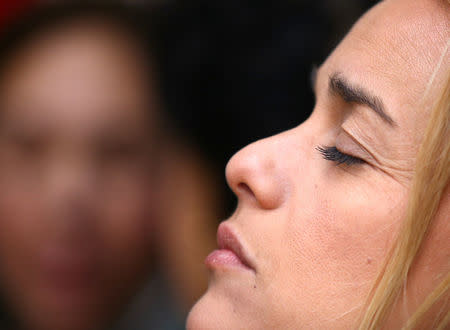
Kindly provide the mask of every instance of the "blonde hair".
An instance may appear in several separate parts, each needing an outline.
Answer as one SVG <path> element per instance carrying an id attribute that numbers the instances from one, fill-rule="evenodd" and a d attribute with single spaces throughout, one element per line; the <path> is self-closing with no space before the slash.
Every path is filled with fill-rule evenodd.
<path id="1" fill-rule="evenodd" d="M 371 298 L 359 327 L 360 330 L 373 330 L 381 328 L 393 306 L 406 286 L 406 281 L 412 265 L 435 217 L 449 182 L 450 176 L 450 72 L 448 72 L 443 92 L 433 107 L 423 140 L 417 158 L 415 174 L 412 183 L 406 215 L 399 234 L 390 252 L 370 294 Z M 439 303 L 443 304 L 443 313 L 435 316 L 435 329 L 445 329 L 450 323 L 450 273 L 442 275 L 444 279 L 425 300 L 406 323 L 403 329 L 413 329 L 418 327 L 432 307 Z"/>

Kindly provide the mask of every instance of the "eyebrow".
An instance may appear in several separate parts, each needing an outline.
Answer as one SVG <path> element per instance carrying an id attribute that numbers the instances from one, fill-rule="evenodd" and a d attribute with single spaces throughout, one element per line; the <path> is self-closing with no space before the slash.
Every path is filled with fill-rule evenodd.
<path id="1" fill-rule="evenodd" d="M 386 113 L 384 104 L 381 98 L 374 95 L 367 91 L 363 88 L 359 86 L 351 84 L 339 73 L 335 73 L 329 77 L 329 91 L 334 94 L 338 94 L 345 102 L 350 103 L 354 103 L 364 105 L 368 107 L 372 110 L 382 119 L 391 126 L 396 126 L 396 124 L 392 118 Z"/>

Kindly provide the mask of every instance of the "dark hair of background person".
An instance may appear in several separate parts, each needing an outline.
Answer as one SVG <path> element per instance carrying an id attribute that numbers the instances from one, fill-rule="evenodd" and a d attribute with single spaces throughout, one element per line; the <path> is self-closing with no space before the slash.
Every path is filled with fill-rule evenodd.
<path id="1" fill-rule="evenodd" d="M 35 4 L 28 10 L 9 24 L 3 26 L 0 32 L 0 79 L 4 67 L 8 65 L 8 62 L 14 54 L 29 42 L 50 30 L 60 27 L 66 23 L 80 19 L 92 19 L 103 21 L 126 33 L 128 37 L 135 42 L 148 58 L 157 62 L 158 52 L 158 37 L 155 26 L 158 20 L 151 17 L 151 11 L 149 6 L 142 5 L 138 6 L 131 6 L 123 4 L 119 1 L 64 1 L 47 4 Z"/>
<path id="2" fill-rule="evenodd" d="M 114 1 L 104 2 L 89 1 L 79 2 L 64 2 L 41 6 L 37 5 L 2 28 L 0 35 L 0 80 L 2 79 L 2 75 L 9 62 L 20 49 L 36 38 L 50 30 L 79 19 L 89 19 L 102 20 L 126 33 L 142 49 L 149 60 L 157 62 L 158 46 L 157 36 L 152 32 L 156 30 L 151 26 L 154 21 L 149 18 L 149 12 L 140 7 L 124 5 Z M 12 327 L 13 321 L 8 312 L 0 290 L 0 326 Z M 159 66 L 155 65 L 152 69 L 152 75 L 156 75 L 154 71 Z"/>

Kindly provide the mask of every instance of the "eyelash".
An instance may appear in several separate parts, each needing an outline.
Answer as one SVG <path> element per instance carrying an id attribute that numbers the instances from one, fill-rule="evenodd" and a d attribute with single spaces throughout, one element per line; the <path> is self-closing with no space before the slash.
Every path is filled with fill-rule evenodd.
<path id="1" fill-rule="evenodd" d="M 335 162 L 339 165 L 344 164 L 349 166 L 352 165 L 360 164 L 365 163 L 365 161 L 359 158 L 343 153 L 336 148 L 335 146 L 329 147 L 324 147 L 320 146 L 315 149 L 320 152 L 324 159 Z"/>

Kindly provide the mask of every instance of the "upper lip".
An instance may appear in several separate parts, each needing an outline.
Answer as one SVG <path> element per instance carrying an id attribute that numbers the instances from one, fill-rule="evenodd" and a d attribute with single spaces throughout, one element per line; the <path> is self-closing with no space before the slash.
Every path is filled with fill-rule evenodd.
<path id="1" fill-rule="evenodd" d="M 232 229 L 227 223 L 223 222 L 219 226 L 217 233 L 217 242 L 220 249 L 226 249 L 231 251 L 235 253 L 239 258 L 244 265 L 253 270 L 255 270 L 254 265 L 246 250 L 238 237 Z"/>

